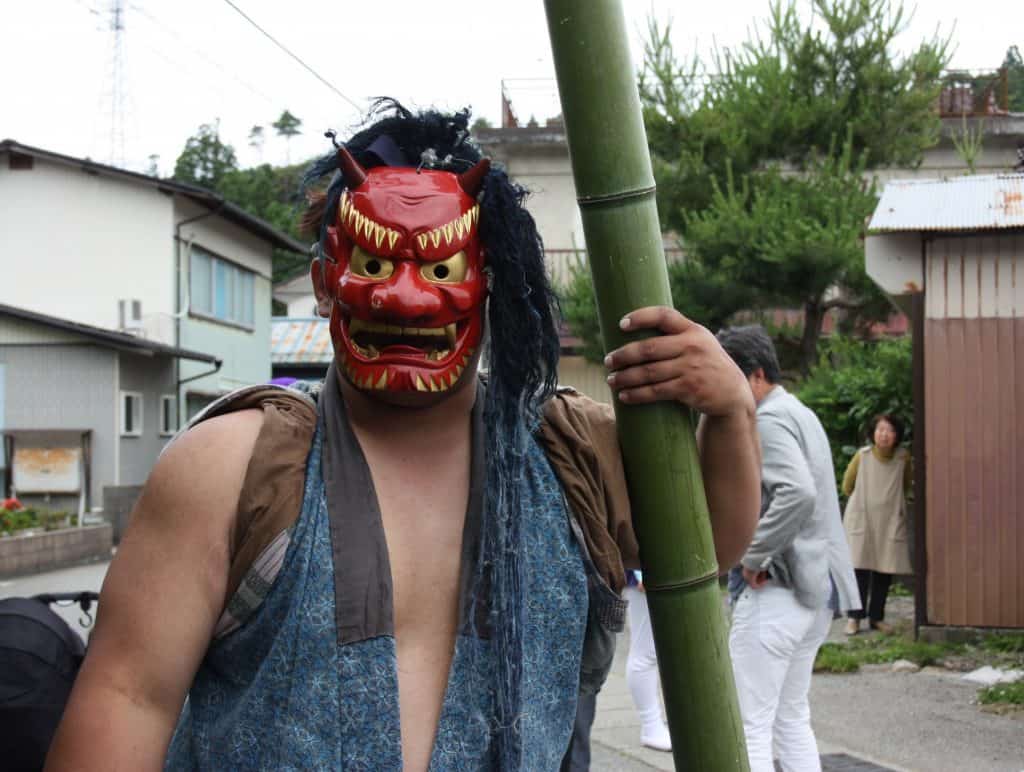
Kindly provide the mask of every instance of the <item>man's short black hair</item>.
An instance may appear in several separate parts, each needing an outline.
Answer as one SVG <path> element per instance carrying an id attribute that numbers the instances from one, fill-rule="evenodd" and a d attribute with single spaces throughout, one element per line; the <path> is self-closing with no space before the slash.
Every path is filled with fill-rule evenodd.
<path id="1" fill-rule="evenodd" d="M 725 328 L 718 332 L 717 339 L 744 374 L 749 377 L 759 368 L 763 370 L 765 379 L 770 383 L 775 384 L 781 381 L 780 369 L 774 345 L 770 337 L 760 324 L 740 327 Z"/>

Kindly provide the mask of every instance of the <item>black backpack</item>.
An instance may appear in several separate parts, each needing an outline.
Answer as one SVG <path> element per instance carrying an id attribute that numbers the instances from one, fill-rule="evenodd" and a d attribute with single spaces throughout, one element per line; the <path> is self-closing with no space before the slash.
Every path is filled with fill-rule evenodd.
<path id="1" fill-rule="evenodd" d="M 50 603 L 61 601 L 77 601 L 87 616 L 91 605 L 98 597 L 94 592 L 56 595 L 43 595 L 32 598 L 8 598 L 0 600 L 0 766 L 13 772 L 42 770 L 47 752 L 85 654 L 85 646 L 80 635 L 50 608 Z"/>

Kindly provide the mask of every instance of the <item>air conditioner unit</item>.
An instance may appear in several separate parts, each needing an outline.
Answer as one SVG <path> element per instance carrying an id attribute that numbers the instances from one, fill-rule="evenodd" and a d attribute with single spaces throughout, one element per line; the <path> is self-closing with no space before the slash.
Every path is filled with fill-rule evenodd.
<path id="1" fill-rule="evenodd" d="M 142 318 L 141 301 L 136 299 L 122 299 L 118 301 L 118 311 L 119 329 L 124 332 L 141 336 L 145 333 Z"/>

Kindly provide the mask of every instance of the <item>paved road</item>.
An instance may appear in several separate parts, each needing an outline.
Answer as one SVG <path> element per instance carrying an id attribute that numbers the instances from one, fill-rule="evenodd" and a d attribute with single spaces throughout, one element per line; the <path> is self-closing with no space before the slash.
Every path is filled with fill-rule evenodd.
<path id="1" fill-rule="evenodd" d="M 109 563 L 103 562 L 68 569 L 6 580 L 0 580 L 0 597 L 23 597 L 48 592 L 58 592 L 99 591 Z M 71 627 L 87 639 L 90 631 L 79 626 L 78 621 L 82 615 L 78 605 L 68 607 L 53 607 L 55 611 L 65 619 Z"/>
<path id="2" fill-rule="evenodd" d="M 922 673 L 908 674 L 875 671 L 846 675 L 815 675 L 811 689 L 812 721 L 826 770 L 861 772 L 883 769 L 916 772 L 1024 772 L 1024 715 L 1000 716 L 982 712 L 972 703 L 978 688 L 962 681 L 958 675 L 928 668 Z M 595 770 L 673 770 L 672 756 L 639 746 L 639 727 L 624 679 L 627 638 L 621 636 L 613 670 L 599 698 L 593 736 Z M 835 621 L 830 638 L 842 640 L 842 620 Z"/>

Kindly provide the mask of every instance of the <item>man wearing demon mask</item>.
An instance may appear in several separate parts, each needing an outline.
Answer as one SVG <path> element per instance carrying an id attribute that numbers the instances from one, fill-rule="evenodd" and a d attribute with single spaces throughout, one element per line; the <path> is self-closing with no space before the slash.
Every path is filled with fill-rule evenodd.
<path id="1" fill-rule="evenodd" d="M 522 190 L 483 157 L 468 135 L 468 113 L 414 112 L 388 101 L 381 117 L 312 168 L 309 182 L 333 175 L 325 193 L 313 194 L 306 221 L 319 235 L 311 271 L 320 315 L 329 318 L 336 359 L 322 386 L 252 387 L 218 400 L 170 444 L 150 476 L 104 586 L 98 624 L 51 756 L 52 769 L 168 769 L 555 770 L 567 748 L 579 694 L 593 695 L 605 677 L 623 616 L 624 568 L 639 568 L 611 409 L 556 387 L 558 344 L 554 297 L 545 277 L 542 248 Z M 662 334 L 626 345 L 608 356 L 609 384 L 625 404 L 672 400 L 703 413 L 698 435 L 719 565 L 732 566 L 746 548 L 760 507 L 759 454 L 751 395 L 743 376 L 709 332 L 668 308 L 644 308 L 627 315 L 623 328 Z"/>

